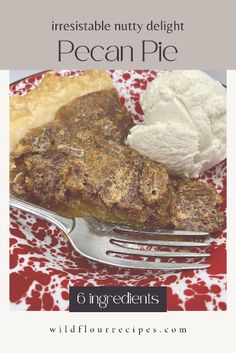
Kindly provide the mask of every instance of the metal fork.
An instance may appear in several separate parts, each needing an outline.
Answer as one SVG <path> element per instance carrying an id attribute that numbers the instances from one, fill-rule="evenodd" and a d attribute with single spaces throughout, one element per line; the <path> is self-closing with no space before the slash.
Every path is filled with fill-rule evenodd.
<path id="1" fill-rule="evenodd" d="M 209 267 L 209 264 L 204 263 L 184 262 L 177 263 L 171 262 L 159 262 L 161 258 L 184 258 L 189 259 L 210 257 L 210 254 L 205 252 L 190 252 L 185 249 L 180 252 L 178 251 L 148 250 L 137 248 L 137 245 L 152 246 L 170 247 L 174 249 L 186 247 L 191 248 L 200 247 L 204 249 L 209 243 L 197 241 L 189 241 L 188 238 L 201 237 L 206 237 L 211 235 L 205 232 L 200 232 L 176 230 L 167 230 L 159 229 L 152 231 L 144 229 L 134 229 L 116 224 L 101 222 L 94 218 L 90 217 L 66 218 L 48 210 L 11 196 L 10 199 L 10 205 L 15 208 L 25 211 L 51 223 L 58 227 L 68 238 L 74 249 L 82 255 L 92 260 L 115 266 L 133 268 L 163 270 L 165 271 L 176 270 L 204 269 Z M 155 258 L 159 261 L 147 261 L 151 256 L 151 260 Z M 139 260 L 132 259 L 132 256 L 138 257 Z M 172 236 L 172 240 L 167 239 Z M 175 240 L 179 238 L 182 240 Z M 143 257 L 147 258 L 145 261 Z"/>

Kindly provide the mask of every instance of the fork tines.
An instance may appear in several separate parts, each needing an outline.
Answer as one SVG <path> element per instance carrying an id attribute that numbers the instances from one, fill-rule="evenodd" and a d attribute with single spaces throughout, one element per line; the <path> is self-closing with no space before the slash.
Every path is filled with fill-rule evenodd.
<path id="1" fill-rule="evenodd" d="M 106 251 L 107 256 L 111 256 L 116 265 L 128 267 L 167 270 L 202 269 L 208 268 L 210 264 L 193 262 L 195 259 L 203 259 L 209 257 L 209 253 L 200 251 L 196 252 L 189 251 L 185 248 L 190 248 L 191 250 L 199 248 L 204 249 L 210 244 L 199 240 L 199 238 L 208 236 L 211 234 L 204 232 L 173 230 L 155 230 L 155 231 L 131 229 L 127 227 L 114 226 L 113 229 L 113 235 L 110 240 L 107 252 Z M 158 247 L 168 247 L 168 252 L 166 249 L 162 250 Z M 186 262 L 172 262 L 175 260 L 183 261 L 184 258 Z M 166 258 L 168 260 L 162 263 L 162 258 Z M 198 241 L 194 241 L 194 237 L 198 239 Z M 178 249 L 182 249 L 182 251 L 175 251 Z M 162 240 L 158 238 L 162 236 Z M 184 236 L 186 240 L 182 240 Z M 191 237 L 191 241 L 187 240 Z"/>

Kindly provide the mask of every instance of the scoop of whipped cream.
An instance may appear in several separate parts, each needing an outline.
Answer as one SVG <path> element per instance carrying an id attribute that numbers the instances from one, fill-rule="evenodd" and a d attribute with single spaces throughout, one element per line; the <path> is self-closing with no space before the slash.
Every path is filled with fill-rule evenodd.
<path id="1" fill-rule="evenodd" d="M 141 104 L 144 114 L 144 124 L 135 126 L 131 129 L 127 139 L 127 143 L 141 154 L 161 163 L 165 164 L 171 174 L 178 175 L 183 175 L 187 177 L 198 177 L 200 172 L 208 169 L 224 159 L 226 154 L 226 90 L 220 83 L 201 71 L 197 70 L 175 70 L 171 72 L 164 72 L 157 75 L 157 78 L 150 83 L 141 100 Z"/>

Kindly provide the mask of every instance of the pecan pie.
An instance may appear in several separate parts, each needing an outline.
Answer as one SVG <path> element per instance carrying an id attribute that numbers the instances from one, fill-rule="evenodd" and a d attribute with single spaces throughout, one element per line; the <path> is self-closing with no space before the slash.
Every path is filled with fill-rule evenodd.
<path id="1" fill-rule="evenodd" d="M 30 130 L 25 136 L 15 143 L 11 156 L 11 190 L 15 195 L 67 216 L 91 215 L 103 220 L 116 221 L 135 226 L 145 225 L 149 227 L 171 228 L 215 232 L 224 228 L 224 215 L 220 208 L 222 201 L 221 197 L 212 186 L 202 182 L 179 180 L 174 179 L 169 176 L 164 165 L 152 161 L 126 146 L 125 139 L 130 128 L 133 124 L 131 116 L 127 109 L 121 104 L 114 88 L 105 87 L 106 89 L 82 95 L 59 108 L 56 113 L 54 118 Z"/>

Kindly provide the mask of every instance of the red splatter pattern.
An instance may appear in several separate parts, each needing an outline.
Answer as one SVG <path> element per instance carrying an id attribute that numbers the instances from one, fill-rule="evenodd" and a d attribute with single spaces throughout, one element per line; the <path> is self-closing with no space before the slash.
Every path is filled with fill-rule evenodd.
<path id="1" fill-rule="evenodd" d="M 18 210 L 11 209 L 10 216 L 10 291 L 11 310 L 30 310 L 34 311 L 43 310 L 49 311 L 68 310 L 69 286 L 159 286 L 163 285 L 168 287 L 168 310 L 177 311 L 226 310 L 226 232 L 221 232 L 211 238 L 211 244 L 209 248 L 211 255 L 209 260 L 211 267 L 206 270 L 171 272 L 165 273 L 158 271 L 126 269 L 100 264 L 87 259 L 76 253 L 63 234 L 56 228 L 50 224 Z M 158 72 L 154 70 L 109 70 L 110 75 L 119 94 L 121 103 L 126 105 L 133 115 L 134 120 L 138 123 L 142 123 L 142 110 L 140 104 L 140 98 L 147 86 L 156 76 Z M 219 193 L 226 197 L 226 162 L 224 161 L 200 176 L 203 181 L 213 183 Z M 29 77 L 11 86 L 10 94 L 22 95 L 35 88 L 43 77 L 43 73 Z M 59 70 L 55 74 L 69 76 L 78 75 L 82 72 L 66 70 Z"/>

